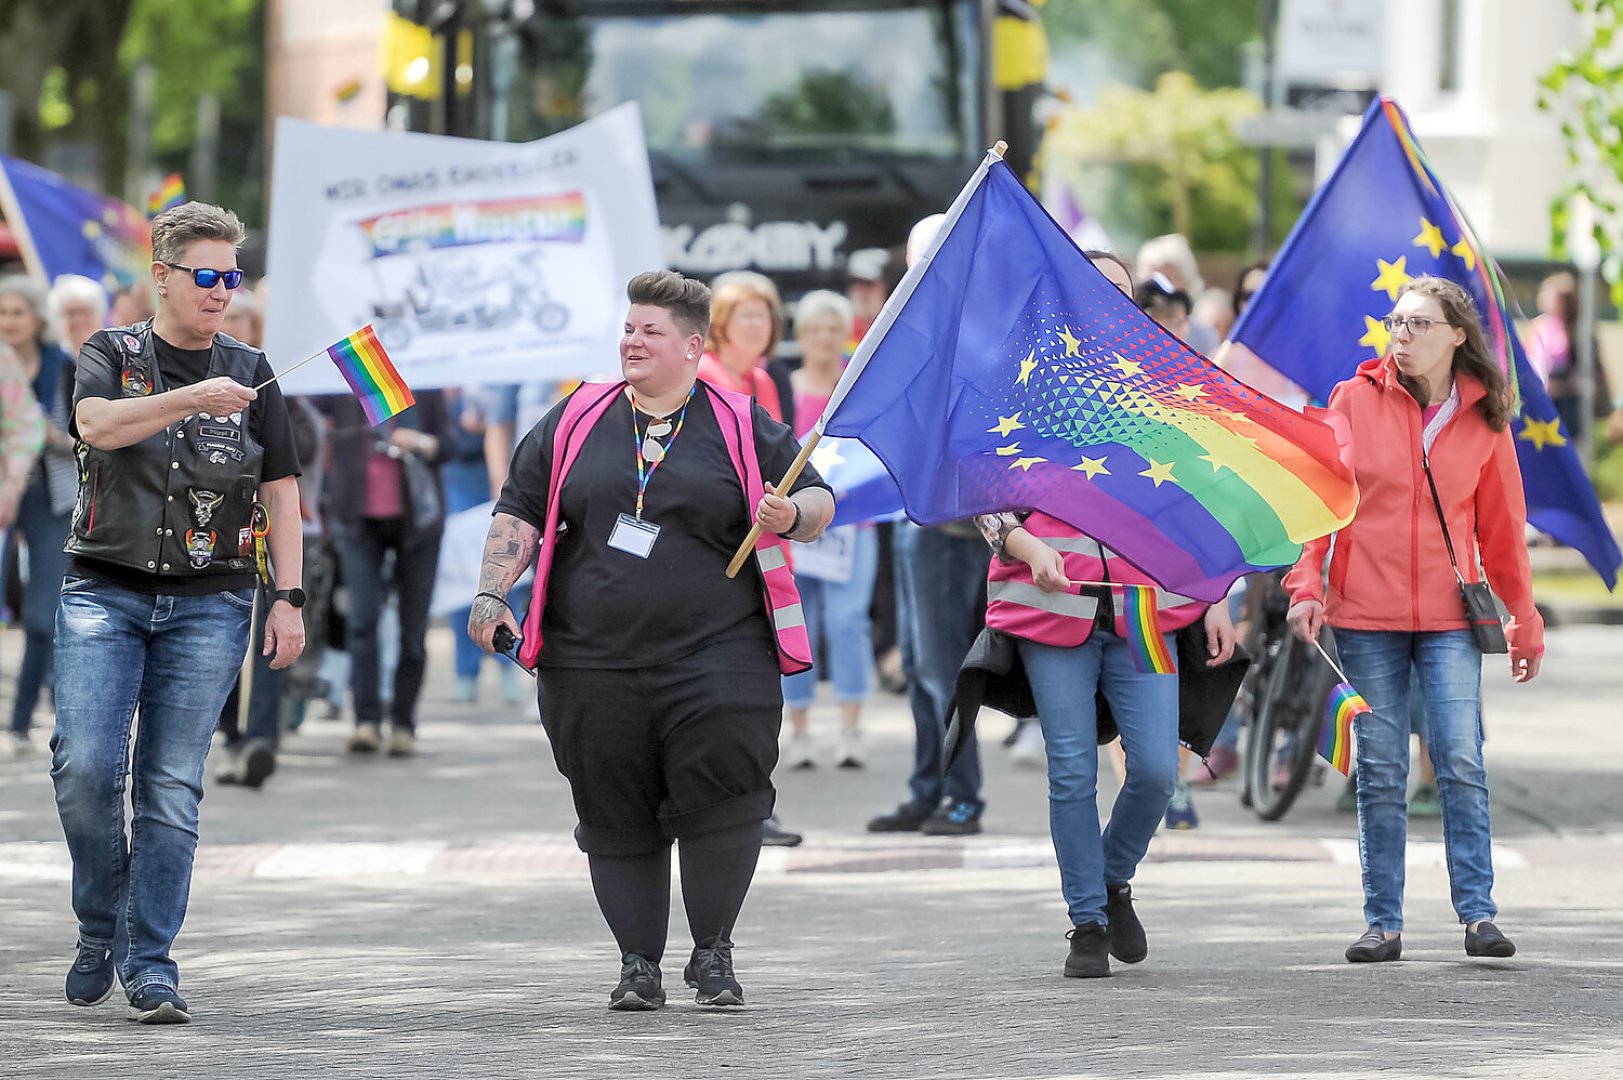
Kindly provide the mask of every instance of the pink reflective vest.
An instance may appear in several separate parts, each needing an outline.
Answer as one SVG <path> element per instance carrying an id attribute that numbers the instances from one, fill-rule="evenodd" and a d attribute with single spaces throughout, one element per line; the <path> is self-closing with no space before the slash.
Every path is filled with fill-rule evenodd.
<path id="1" fill-rule="evenodd" d="M 555 433 L 547 505 L 547 517 L 536 565 L 531 603 L 524 621 L 520 660 L 533 668 L 542 649 L 542 622 L 547 584 L 557 544 L 561 488 L 589 433 L 628 384 L 622 383 L 583 383 L 566 403 Z M 775 534 L 763 532 L 755 544 L 755 561 L 762 578 L 766 611 L 773 627 L 781 671 L 788 675 L 810 669 L 810 645 L 801 602 L 786 555 L 785 542 Z M 752 513 L 765 493 L 753 436 L 752 399 L 742 394 L 722 390 L 701 381 L 702 395 L 714 411 L 746 499 L 741 509 L 745 523 L 752 522 Z"/>
<path id="2" fill-rule="evenodd" d="M 993 558 L 988 575 L 987 627 L 1046 645 L 1073 647 L 1085 643 L 1094 627 L 1099 601 L 1094 596 L 1043 591 L 1034 582 L 1030 567 L 1024 561 Z M 1036 511 L 1023 523 L 1027 532 L 1061 554 L 1066 575 L 1072 582 L 1155 585 L 1153 581 L 1131 564 L 1066 523 Z M 1160 629 L 1167 634 L 1201 619 L 1208 604 L 1166 591 L 1155 586 Z M 1115 633 L 1125 638 L 1126 629 L 1119 589 L 1113 589 Z"/>

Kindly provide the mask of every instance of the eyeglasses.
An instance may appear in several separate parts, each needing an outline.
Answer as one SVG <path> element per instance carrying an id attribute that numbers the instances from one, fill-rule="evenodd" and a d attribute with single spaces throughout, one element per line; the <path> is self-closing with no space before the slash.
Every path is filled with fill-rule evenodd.
<path id="1" fill-rule="evenodd" d="M 222 282 L 227 290 L 234 290 L 241 286 L 243 278 L 243 271 L 239 269 L 223 270 L 207 268 L 195 268 L 167 261 L 165 265 L 191 274 L 196 284 L 203 289 L 211 289 L 217 284 Z"/>
<path id="2" fill-rule="evenodd" d="M 1420 316 L 1406 317 L 1388 316 L 1382 320 L 1382 324 L 1389 333 L 1395 333 L 1402 329 L 1406 329 L 1411 336 L 1418 337 L 1425 335 L 1431 327 L 1442 321 Z"/>

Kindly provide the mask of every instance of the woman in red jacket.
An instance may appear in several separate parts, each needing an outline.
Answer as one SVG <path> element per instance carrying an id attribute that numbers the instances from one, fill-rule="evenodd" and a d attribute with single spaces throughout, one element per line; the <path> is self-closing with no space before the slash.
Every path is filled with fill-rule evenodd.
<path id="1" fill-rule="evenodd" d="M 1489 800 L 1483 761 L 1480 679 L 1482 655 L 1474 642 L 1427 472 L 1428 465 L 1463 579 L 1479 581 L 1479 562 L 1512 616 L 1507 630 L 1512 674 L 1521 683 L 1538 674 L 1544 626 L 1534 606 L 1525 537 L 1525 502 L 1511 433 L 1511 391 L 1488 350 L 1473 300 L 1454 282 L 1426 275 L 1406 283 L 1385 323 L 1393 338 L 1389 356 L 1368 361 L 1333 391 L 1329 405 L 1351 421 L 1360 498 L 1357 517 L 1334 538 L 1326 596 L 1321 570 L 1330 539 L 1311 542 L 1284 582 L 1293 602 L 1288 618 L 1299 637 L 1314 642 L 1324 624 L 1332 625 L 1347 677 L 1372 708 L 1356 720 L 1357 796 L 1367 931 L 1345 953 L 1350 962 L 1396 961 L 1401 953 L 1411 668 L 1417 672 L 1425 698 L 1430 754 L 1438 779 L 1454 908 L 1465 928 L 1465 951 L 1472 956 L 1511 957 L 1516 947 L 1494 926 Z"/>

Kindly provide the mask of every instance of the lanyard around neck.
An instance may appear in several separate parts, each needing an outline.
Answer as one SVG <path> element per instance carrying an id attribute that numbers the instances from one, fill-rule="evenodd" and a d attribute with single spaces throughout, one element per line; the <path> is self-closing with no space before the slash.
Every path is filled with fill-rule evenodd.
<path id="1" fill-rule="evenodd" d="M 632 409 L 634 444 L 638 476 L 638 486 L 635 513 L 637 521 L 642 519 L 646 488 L 654 472 L 665 459 L 683 427 L 686 410 L 697 388 L 696 383 L 677 415 L 669 438 L 661 447 L 661 453 L 651 461 L 644 454 L 644 440 L 654 438 L 639 429 L 637 419 L 638 410 L 634 397 L 628 387 L 627 393 Z M 652 418 L 649 425 L 650 431 L 656 421 Z"/>

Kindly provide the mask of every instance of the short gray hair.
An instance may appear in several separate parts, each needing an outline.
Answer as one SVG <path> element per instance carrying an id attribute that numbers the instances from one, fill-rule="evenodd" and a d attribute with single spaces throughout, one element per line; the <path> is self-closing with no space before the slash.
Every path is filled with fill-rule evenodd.
<path id="1" fill-rule="evenodd" d="M 189 202 L 159 214 L 152 222 L 152 245 L 154 262 L 173 263 L 181 261 L 187 248 L 197 240 L 222 240 L 237 248 L 244 242 L 246 234 L 243 224 L 233 212 L 214 205 L 197 202 Z"/>
<path id="2" fill-rule="evenodd" d="M 50 328 L 46 313 L 46 289 L 33 278 L 24 275 L 14 274 L 0 278 L 0 297 L 11 296 L 20 297 L 32 310 L 40 325 L 40 330 L 37 336 L 39 342 L 43 344 L 50 340 Z"/>
<path id="3" fill-rule="evenodd" d="M 59 333 L 63 310 L 71 304 L 77 302 L 89 304 L 96 310 L 98 319 L 104 319 L 109 309 L 109 299 L 106 291 L 99 283 L 85 276 L 76 274 L 62 274 L 56 278 L 47 295 L 47 311 L 53 325 Z"/>
<path id="4" fill-rule="evenodd" d="M 832 315 L 843 326 L 850 326 L 853 319 L 853 310 L 850 301 L 841 294 L 827 290 L 818 290 L 807 293 L 799 302 L 795 311 L 795 322 L 798 327 L 818 318 Z"/>

